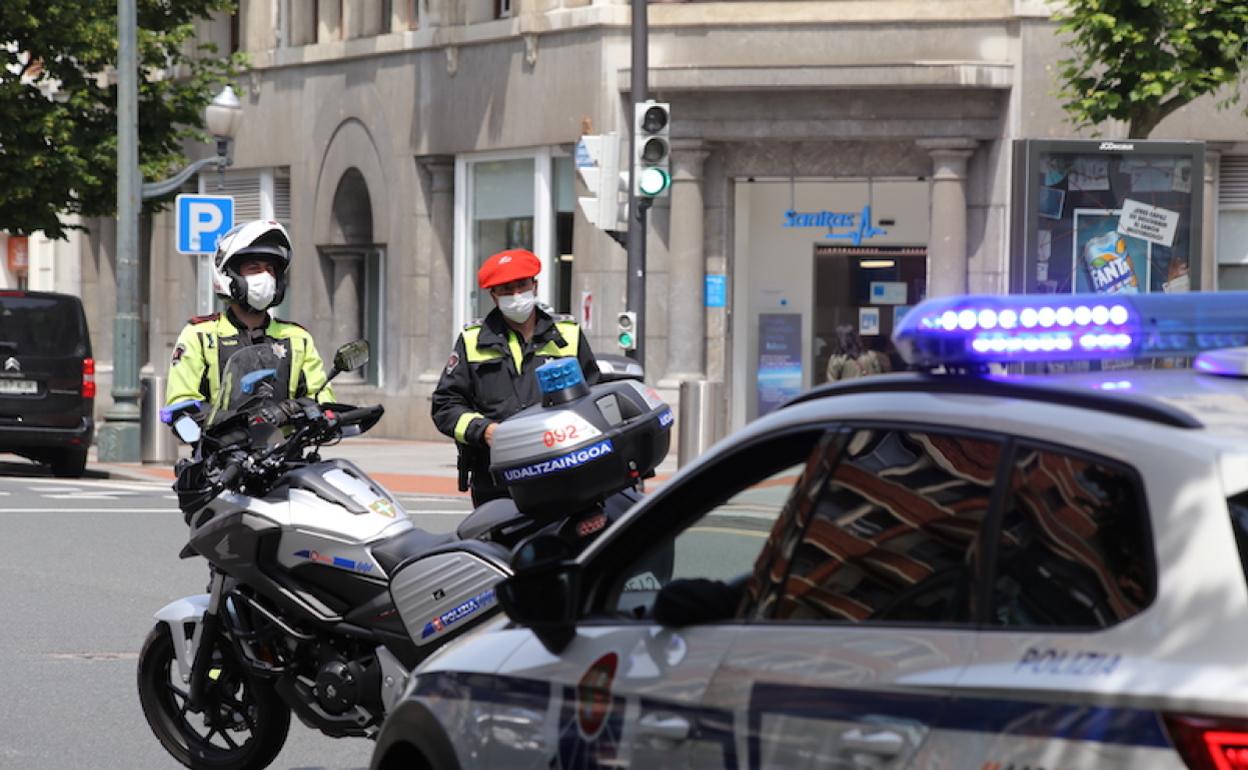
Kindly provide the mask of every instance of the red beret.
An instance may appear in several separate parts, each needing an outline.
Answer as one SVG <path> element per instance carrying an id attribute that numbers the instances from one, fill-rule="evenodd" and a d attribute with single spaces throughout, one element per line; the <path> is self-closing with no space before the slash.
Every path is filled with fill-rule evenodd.
<path id="1" fill-rule="evenodd" d="M 541 266 L 540 261 L 536 255 L 526 249 L 510 249 L 498 253 L 488 258 L 479 269 L 478 276 L 479 287 L 484 289 L 518 280 L 532 278 L 540 272 Z"/>

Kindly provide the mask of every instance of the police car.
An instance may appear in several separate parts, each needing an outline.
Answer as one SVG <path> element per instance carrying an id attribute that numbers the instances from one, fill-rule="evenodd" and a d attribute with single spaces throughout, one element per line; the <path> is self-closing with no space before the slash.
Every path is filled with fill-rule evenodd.
<path id="1" fill-rule="evenodd" d="M 975 770 L 1113 768 L 1248 769 L 1248 348 L 1248 306 L 1248 293 L 1210 295 L 961 297 L 927 301 L 908 313 L 893 340 L 918 372 L 867 378 L 815 389 L 730 437 L 646 498 L 577 559 L 564 559 L 557 542 L 539 538 L 516 552 L 516 574 L 498 587 L 507 615 L 426 661 L 378 736 L 372 768 L 971 768 Z M 662 549 L 675 549 L 670 576 L 643 569 Z M 1127 370 L 1114 359 L 1156 360 Z"/>

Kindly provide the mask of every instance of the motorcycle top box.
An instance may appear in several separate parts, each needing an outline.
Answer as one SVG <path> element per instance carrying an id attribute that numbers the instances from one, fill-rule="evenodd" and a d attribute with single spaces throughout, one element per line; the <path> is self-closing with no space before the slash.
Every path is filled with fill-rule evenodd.
<path id="1" fill-rule="evenodd" d="M 621 485 L 646 477 L 664 459 L 669 447 L 671 426 L 674 420 L 671 409 L 652 388 L 636 381 L 620 381 L 589 387 L 583 379 L 578 362 L 573 359 L 551 361 L 538 368 L 537 375 L 543 394 L 543 403 L 529 408 L 497 425 L 491 450 L 491 473 L 508 488 L 519 510 L 532 517 L 556 516 L 600 500 L 621 489 Z"/>

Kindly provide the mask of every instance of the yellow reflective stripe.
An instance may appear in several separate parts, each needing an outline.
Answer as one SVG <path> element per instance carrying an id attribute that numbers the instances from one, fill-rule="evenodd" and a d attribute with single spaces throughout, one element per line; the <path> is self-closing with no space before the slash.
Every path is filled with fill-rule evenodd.
<path id="1" fill-rule="evenodd" d="M 481 327 L 473 327 L 465 330 L 462 334 L 463 340 L 468 362 L 473 363 L 501 358 L 504 355 L 500 352 L 491 348 L 479 349 L 477 346 L 478 339 Z"/>
<path id="2" fill-rule="evenodd" d="M 558 346 L 554 340 L 547 341 L 536 353 L 543 356 L 554 357 L 576 357 L 579 345 L 579 327 L 575 321 L 562 321 L 555 324 L 565 342 L 563 346 Z"/>
<path id="3" fill-rule="evenodd" d="M 476 412 L 464 412 L 457 421 L 455 426 L 454 433 L 455 440 L 460 443 L 467 443 L 466 433 L 472 420 L 479 418 L 484 418 L 483 414 Z"/>
<path id="4" fill-rule="evenodd" d="M 523 357 L 523 352 L 519 336 L 515 331 L 508 330 L 508 343 L 514 362 L 517 374 L 522 373 Z"/>

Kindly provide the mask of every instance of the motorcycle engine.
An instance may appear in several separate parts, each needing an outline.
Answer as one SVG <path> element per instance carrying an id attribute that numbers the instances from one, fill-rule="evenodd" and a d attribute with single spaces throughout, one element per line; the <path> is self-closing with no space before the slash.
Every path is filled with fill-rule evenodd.
<path id="1" fill-rule="evenodd" d="M 362 664 L 359 660 L 348 661 L 340 657 L 333 657 L 322 662 L 317 674 L 315 691 L 319 704 L 329 713 L 335 715 L 343 714 L 361 702 L 363 696 L 367 691 L 370 670 L 376 670 Z"/>

